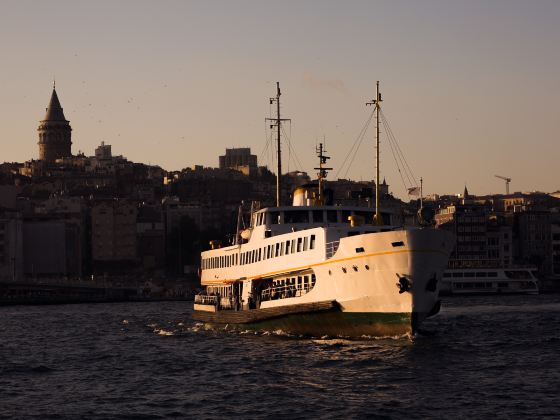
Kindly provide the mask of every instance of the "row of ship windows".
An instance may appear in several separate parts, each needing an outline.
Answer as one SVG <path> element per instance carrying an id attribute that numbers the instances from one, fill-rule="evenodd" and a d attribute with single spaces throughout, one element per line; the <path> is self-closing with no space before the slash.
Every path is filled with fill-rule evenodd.
<path id="1" fill-rule="evenodd" d="M 237 254 L 227 255 L 217 257 L 207 258 L 202 260 L 202 269 L 209 269 L 231 267 L 231 266 L 251 264 L 268 259 L 315 249 L 315 234 L 310 236 L 302 237 L 295 239 L 280 242 L 256 249 Z"/>
<path id="2" fill-rule="evenodd" d="M 455 272 L 451 273 L 445 272 L 442 276 L 447 278 L 451 277 L 456 278 L 479 277 L 477 278 L 486 277 L 498 277 L 498 272 Z M 504 273 L 507 278 L 514 279 L 530 279 L 531 275 L 529 271 L 515 271 L 505 270 Z"/>
<path id="3" fill-rule="evenodd" d="M 356 216 L 360 216 L 364 218 L 365 223 L 371 223 L 374 215 L 373 210 L 363 211 L 339 210 L 294 210 L 281 212 L 279 211 L 274 211 L 259 213 L 255 214 L 255 225 L 259 226 L 267 223 L 268 216 L 268 223 L 273 224 L 311 223 L 344 223 L 348 222 L 348 217 L 352 215 Z M 390 224 L 390 218 L 389 214 L 381 213 L 385 224 Z"/>

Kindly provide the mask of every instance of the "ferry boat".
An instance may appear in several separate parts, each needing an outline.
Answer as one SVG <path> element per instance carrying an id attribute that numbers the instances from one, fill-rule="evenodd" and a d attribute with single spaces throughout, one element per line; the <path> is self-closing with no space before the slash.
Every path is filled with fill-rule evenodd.
<path id="1" fill-rule="evenodd" d="M 433 228 L 430 223 L 415 227 L 394 226 L 395 215 L 381 210 L 379 206 L 379 163 L 377 167 L 375 208 L 326 205 L 323 192 L 323 184 L 328 169 L 324 165 L 328 159 L 321 146 L 319 152 L 318 184 L 299 187 L 294 193 L 292 206 L 283 206 L 280 201 L 280 177 L 277 175 L 277 205 L 252 212 L 250 227 L 237 236 L 233 245 L 223 247 L 215 240 L 211 249 L 201 254 L 201 281 L 204 291 L 195 297 L 193 319 L 201 322 L 245 329 L 280 330 L 291 334 L 315 336 L 344 336 L 349 337 L 398 335 L 417 332 L 423 320 L 439 311 L 439 287 L 453 244 L 451 233 Z M 377 142 L 379 146 L 379 111 L 381 100 L 378 81 L 376 100 L 372 101 L 377 113 Z M 277 97 L 270 100 L 277 103 L 276 127 L 280 126 L 280 88 L 277 84 Z M 279 153 L 277 174 L 282 173 Z M 278 127 L 277 145 L 280 151 L 280 132 Z"/>
<path id="2" fill-rule="evenodd" d="M 450 295 L 489 294 L 539 294 L 539 288 L 538 280 L 536 276 L 536 267 L 506 267 L 502 268 L 454 268 L 445 270 L 442 281 L 440 293 Z"/>

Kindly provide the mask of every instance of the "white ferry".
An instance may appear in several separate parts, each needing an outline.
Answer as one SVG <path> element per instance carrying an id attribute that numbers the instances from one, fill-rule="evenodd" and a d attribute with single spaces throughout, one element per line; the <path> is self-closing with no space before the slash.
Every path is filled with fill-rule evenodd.
<path id="1" fill-rule="evenodd" d="M 539 288 L 538 280 L 535 274 L 536 268 L 505 267 L 507 268 L 454 268 L 445 270 L 442 281 L 440 294 L 456 295 L 479 294 L 539 294 Z"/>
<path id="2" fill-rule="evenodd" d="M 201 283 L 206 290 L 195 297 L 193 319 L 201 322 L 266 330 L 280 329 L 288 333 L 316 336 L 333 336 L 394 335 L 415 332 L 425 318 L 439 312 L 439 286 L 453 245 L 451 233 L 430 227 L 405 227 L 392 225 L 391 214 L 381 212 L 377 194 L 375 210 L 368 208 L 324 205 L 322 190 L 327 168 L 323 166 L 327 159 L 320 149 L 319 185 L 301 187 L 294 192 L 292 206 L 282 206 L 277 193 L 277 207 L 264 208 L 252 213 L 250 226 L 233 245 L 222 247 L 215 241 L 212 249 L 201 254 Z M 278 86 L 276 101 L 278 105 L 276 124 L 280 125 L 279 101 L 280 91 Z M 381 100 L 378 84 L 377 100 L 373 101 L 378 113 Z M 280 130 L 278 130 L 278 150 L 280 145 Z M 380 190 L 376 181 L 376 193 Z M 280 164 L 277 173 L 281 173 Z"/>

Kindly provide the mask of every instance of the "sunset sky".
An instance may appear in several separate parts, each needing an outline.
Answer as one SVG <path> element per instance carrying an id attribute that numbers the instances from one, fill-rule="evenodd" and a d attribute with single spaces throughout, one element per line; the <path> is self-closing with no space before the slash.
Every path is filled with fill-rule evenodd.
<path id="1" fill-rule="evenodd" d="M 0 161 L 23 161 L 38 157 L 37 128 L 49 101 L 54 77 L 65 115 L 72 125 L 72 150 L 90 155 L 101 141 L 113 145 L 113 154 L 121 154 L 134 161 L 156 164 L 170 170 L 195 165 L 216 166 L 226 147 L 250 147 L 262 165 L 273 165 L 269 153 L 264 155 L 267 139 L 265 118 L 270 116 L 269 98 L 275 94 L 275 81 L 281 82 L 283 116 L 291 119 L 291 144 L 302 167 L 286 153 L 284 169 L 314 172 L 316 142 L 326 140 L 333 179 L 372 110 L 364 105 L 375 96 L 375 82 L 380 79 L 384 111 L 415 175 L 425 179 L 425 193 L 460 193 L 466 184 L 473 194 L 504 192 L 504 183 L 493 175 L 511 176 L 511 191 L 559 190 L 560 126 L 560 1 L 198 1 L 19 1 L 0 1 L 1 100 L 0 105 Z M 374 175 L 373 129 L 369 131 L 347 176 L 357 180 L 371 180 Z M 381 145 L 381 171 L 397 197 L 406 196 L 387 143 Z"/>

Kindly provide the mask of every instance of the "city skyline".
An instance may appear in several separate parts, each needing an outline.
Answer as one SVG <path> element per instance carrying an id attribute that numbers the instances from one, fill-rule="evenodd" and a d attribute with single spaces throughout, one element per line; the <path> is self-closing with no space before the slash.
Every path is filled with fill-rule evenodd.
<path id="1" fill-rule="evenodd" d="M 49 5 L 5 2 L 0 45 L 7 60 L 2 77 L 2 161 L 23 161 L 37 157 L 37 126 L 49 101 L 54 76 L 63 110 L 73 129 L 73 152 L 91 153 L 102 140 L 113 145 L 115 152 L 136 161 L 160 165 L 170 171 L 198 164 L 216 167 L 218 157 L 228 147 L 250 147 L 262 165 L 273 166 L 263 153 L 266 147 L 265 118 L 272 114 L 267 98 L 275 95 L 275 81 L 281 82 L 283 116 L 292 119 L 291 142 L 302 167 L 286 153 L 284 170 L 303 170 L 313 175 L 315 143 L 325 140 L 334 170 L 330 174 L 333 179 L 370 112 L 364 105 L 375 95 L 375 81 L 380 79 L 385 112 L 415 174 L 425 180 L 425 193 L 461 193 L 465 184 L 473 194 L 504 193 L 504 184 L 494 174 L 512 177 L 511 191 L 556 191 L 559 187 L 552 175 L 559 150 L 554 101 L 559 92 L 560 61 L 554 43 L 559 31 L 555 24 L 560 8 L 555 2 L 542 1 L 532 8 L 520 2 L 430 3 L 351 2 L 351 8 L 328 2 L 320 9 L 309 4 L 290 3 L 281 7 L 268 3 L 166 3 L 164 8 L 148 2 L 76 5 L 61 1 Z M 373 179 L 373 133 L 371 129 L 347 177 L 359 180 Z M 381 172 L 397 196 L 407 198 L 386 143 L 381 150 Z"/>

